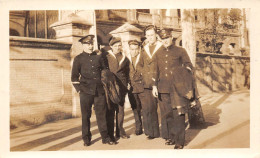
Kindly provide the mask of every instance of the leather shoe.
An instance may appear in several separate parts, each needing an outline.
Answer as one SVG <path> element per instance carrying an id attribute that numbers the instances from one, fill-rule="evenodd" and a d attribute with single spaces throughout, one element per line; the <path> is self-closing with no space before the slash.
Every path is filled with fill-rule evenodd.
<path id="1" fill-rule="evenodd" d="M 104 144 L 113 145 L 116 143 L 109 138 L 104 139 L 106 140 L 102 140 L 103 145 Z"/>
<path id="2" fill-rule="evenodd" d="M 166 140 L 165 145 L 174 145 L 175 143 L 175 142 L 169 139 L 170 140 Z"/>
<path id="3" fill-rule="evenodd" d="M 110 137 L 111 141 L 115 142 L 114 143 L 114 144 L 118 144 L 118 143 L 115 137 L 113 136 L 114 137 Z"/>
<path id="4" fill-rule="evenodd" d="M 141 129 L 140 131 L 136 131 L 135 134 L 138 135 L 142 135 L 143 133 L 143 131 Z"/>
<path id="5" fill-rule="evenodd" d="M 121 135 L 120 137 L 123 139 L 127 139 L 131 137 L 127 135 Z"/>
<path id="6" fill-rule="evenodd" d="M 183 149 L 184 146 L 182 145 L 175 145 L 174 149 Z"/>
<path id="7" fill-rule="evenodd" d="M 150 140 L 154 139 L 156 137 L 148 136 L 147 139 Z"/>
<path id="8" fill-rule="evenodd" d="M 91 144 L 91 142 L 84 142 L 84 146 L 90 146 Z"/>

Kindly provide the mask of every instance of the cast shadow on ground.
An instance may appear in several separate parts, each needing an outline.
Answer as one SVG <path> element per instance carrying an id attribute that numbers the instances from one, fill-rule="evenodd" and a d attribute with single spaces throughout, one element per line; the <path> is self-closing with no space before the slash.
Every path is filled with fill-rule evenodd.
<path id="1" fill-rule="evenodd" d="M 77 137 L 71 139 L 58 144 L 56 144 L 47 148 L 46 148 L 41 151 L 56 151 L 62 149 L 75 143 L 77 143 L 81 141 L 83 146 L 83 142 L 81 136 L 77 136 Z M 127 126 L 126 125 L 125 129 L 129 129 L 130 130 L 126 130 L 127 135 L 128 134 L 132 133 L 132 129 L 134 129 L 134 124 L 131 124 Z M 101 140 L 101 137 L 99 136 L 99 137 L 92 140 L 91 143 L 92 144 L 93 144 Z M 99 129 L 96 129 L 91 131 L 92 135 L 97 135 L 95 134 L 100 135 L 98 130 Z M 133 119 L 135 117 L 131 117 L 127 119 L 125 119 L 125 122 L 127 122 Z"/>
<path id="2" fill-rule="evenodd" d="M 81 132 L 81 126 L 75 126 L 77 127 L 70 128 L 57 133 L 53 134 L 40 138 L 30 141 L 24 143 L 10 148 L 10 151 L 27 151 L 39 146 L 55 141 L 69 136 L 77 133 Z M 51 150 L 58 150 L 77 142 L 82 140 L 80 136 L 64 142 L 57 145 L 58 144 L 53 145 L 53 146 L 46 149 Z M 91 122 L 91 127 L 93 127 L 97 126 L 97 122 L 96 121 L 92 121 L 94 122 Z M 133 116 L 124 120 L 125 123 L 129 121 L 134 119 L 134 117 Z M 132 112 L 132 110 L 130 110 L 125 112 L 125 116 L 127 116 L 131 114 Z M 93 135 L 99 133 L 97 128 L 96 130 L 91 131 Z M 48 132 L 48 130 L 45 131 Z M 96 116 L 91 116 L 94 117 Z"/>
<path id="3" fill-rule="evenodd" d="M 211 126 L 213 126 L 219 123 L 220 116 L 219 115 L 221 114 L 222 110 L 218 108 L 231 94 L 232 93 L 227 93 L 222 96 L 222 97 L 212 104 L 207 104 L 202 106 L 203 114 L 204 112 L 205 123 L 203 124 L 197 124 L 192 126 L 186 131 L 186 135 L 185 146 L 189 144 L 200 132 L 201 130 L 206 129 Z"/>

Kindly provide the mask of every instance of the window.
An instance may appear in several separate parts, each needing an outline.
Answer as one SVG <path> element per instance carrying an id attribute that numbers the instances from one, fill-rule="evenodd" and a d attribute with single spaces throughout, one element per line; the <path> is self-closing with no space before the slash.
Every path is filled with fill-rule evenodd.
<path id="1" fill-rule="evenodd" d="M 136 9 L 137 12 L 148 13 L 150 13 L 150 9 Z"/>
<path id="2" fill-rule="evenodd" d="M 230 43 L 230 46 L 233 48 L 235 48 L 236 43 L 235 45 L 235 43 Z"/>
<path id="3" fill-rule="evenodd" d="M 26 33 L 28 37 L 43 38 L 50 39 L 54 39 L 55 37 L 55 32 L 51 27 L 50 29 L 50 25 L 57 21 L 58 21 L 58 17 L 59 15 L 58 11 L 54 10 L 47 10 L 49 11 L 44 10 L 34 11 L 29 11 L 27 26 L 29 28 L 25 29 L 29 32 L 27 33 Z M 26 28 L 26 25 L 25 26 Z"/>
<path id="4" fill-rule="evenodd" d="M 199 52 L 199 41 L 196 41 L 196 52 Z"/>
<path id="5" fill-rule="evenodd" d="M 198 13 L 197 9 L 194 9 L 195 22 L 196 21 L 198 20 Z"/>
<path id="6" fill-rule="evenodd" d="M 10 29 L 9 34 L 11 36 L 20 36 L 19 32 L 13 29 Z"/>
<path id="7" fill-rule="evenodd" d="M 177 9 L 178 18 L 181 19 L 181 10 L 179 9 Z"/>

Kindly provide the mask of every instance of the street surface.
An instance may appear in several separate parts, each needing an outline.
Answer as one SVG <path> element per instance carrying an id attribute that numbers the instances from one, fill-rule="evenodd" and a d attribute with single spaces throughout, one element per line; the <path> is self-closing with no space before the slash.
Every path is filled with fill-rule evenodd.
<path id="1" fill-rule="evenodd" d="M 87 147 L 83 147 L 83 142 L 81 138 L 81 118 L 75 118 L 66 120 L 62 120 L 52 123 L 45 124 L 37 127 L 22 129 L 17 129 L 10 131 L 10 151 L 55 151 L 60 150 L 64 151 L 85 150 L 135 150 L 158 149 L 173 149 L 175 146 L 166 146 L 164 139 L 158 138 L 151 140 L 147 140 L 145 134 L 138 136 L 134 135 L 135 127 L 133 113 L 130 108 L 125 108 L 125 114 L 124 127 L 126 131 L 131 137 L 128 139 L 119 139 L 117 145 L 110 145 L 102 144 L 100 135 L 98 131 L 95 115 L 91 116 L 92 145 Z M 202 96 L 201 101 L 202 106 L 206 122 L 205 125 L 200 127 L 187 129 L 186 134 L 186 144 L 184 149 L 204 149 L 227 148 L 249 148 L 250 146 L 250 98 L 250 94 L 249 90 L 241 90 L 229 93 L 212 93 Z"/>

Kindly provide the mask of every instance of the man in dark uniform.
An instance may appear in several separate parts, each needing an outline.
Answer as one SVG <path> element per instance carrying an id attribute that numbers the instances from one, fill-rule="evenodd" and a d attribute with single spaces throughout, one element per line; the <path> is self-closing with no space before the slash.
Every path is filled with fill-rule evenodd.
<path id="1" fill-rule="evenodd" d="M 126 139 L 130 137 L 126 134 L 126 133 L 123 127 L 124 115 L 124 109 L 125 97 L 127 93 L 127 87 L 129 80 L 128 81 L 129 75 L 129 61 L 128 59 L 122 51 L 122 47 L 121 38 L 117 37 L 112 37 L 109 43 L 109 44 L 112 49 L 107 52 L 106 59 L 107 62 L 109 67 L 109 70 L 114 73 L 118 82 L 118 84 L 120 88 L 121 96 L 121 100 L 119 104 L 115 104 L 111 103 L 112 105 L 112 109 L 108 111 L 108 119 L 107 117 L 108 125 L 108 131 L 110 138 L 114 140 L 114 114 L 116 110 L 116 137 Z"/>
<path id="2" fill-rule="evenodd" d="M 138 63 L 138 64 L 141 68 L 142 77 L 143 77 L 144 92 L 140 93 L 139 96 L 142 105 L 143 121 L 144 133 L 148 136 L 147 139 L 153 139 L 160 136 L 158 118 L 157 107 L 158 109 L 157 103 L 156 96 L 157 98 L 158 92 L 156 86 L 156 62 L 157 62 L 155 53 L 156 54 L 161 51 L 163 47 L 161 42 L 157 41 L 157 32 L 156 27 L 152 25 L 147 25 L 144 30 L 144 33 L 146 37 L 147 44 L 144 45 L 143 49 L 140 54 L 140 59 Z"/>
<path id="3" fill-rule="evenodd" d="M 73 64 L 71 78 L 72 83 L 76 90 L 76 91 L 80 93 L 80 102 L 82 118 L 82 138 L 84 142 L 84 146 L 89 146 L 91 143 L 91 139 L 92 135 L 90 131 L 90 119 L 92 111 L 92 104 L 94 103 L 95 112 L 97 121 L 98 128 L 102 138 L 102 143 L 111 145 L 115 143 L 109 138 L 108 133 L 106 119 L 106 114 L 105 116 L 107 110 L 105 97 L 103 88 L 101 82 L 101 70 L 106 69 L 107 68 L 101 55 L 100 56 L 100 51 L 93 51 L 93 41 L 94 35 L 89 35 L 80 39 L 79 42 L 81 42 L 83 46 L 83 52 L 75 57 Z"/>
<path id="4" fill-rule="evenodd" d="M 139 41 L 135 40 L 129 40 L 128 42 L 129 46 L 129 50 L 131 57 L 129 57 L 130 62 L 129 67 L 130 71 L 129 73 L 129 77 L 130 83 L 128 89 L 129 89 L 128 93 L 128 97 L 131 105 L 132 110 L 134 114 L 136 128 L 135 133 L 137 135 L 141 135 L 143 132 L 142 128 L 141 109 L 141 103 L 140 99 L 138 95 L 144 91 L 144 88 L 142 80 L 141 72 L 139 67 L 137 67 L 137 64 L 140 58 L 140 53 L 139 55 L 140 50 L 140 46 L 141 44 Z"/>
<path id="5" fill-rule="evenodd" d="M 174 149 L 182 149 L 184 145 L 185 139 L 185 115 L 189 100 L 192 96 L 192 91 L 190 91 L 183 96 L 181 95 L 183 90 L 190 88 L 186 86 L 178 87 L 183 80 L 187 80 L 192 81 L 192 79 L 189 75 L 193 68 L 189 57 L 185 49 L 173 45 L 171 31 L 163 29 L 165 30 L 161 30 L 159 34 L 165 47 L 164 50 L 157 53 L 157 66 L 158 78 L 157 82 L 159 95 L 158 99 L 161 113 L 161 132 L 162 138 L 166 139 L 166 145 L 172 145 L 176 144 Z M 181 76 L 187 71 L 188 75 L 184 77 L 180 80 Z M 186 84 L 189 86 L 191 84 Z"/>

